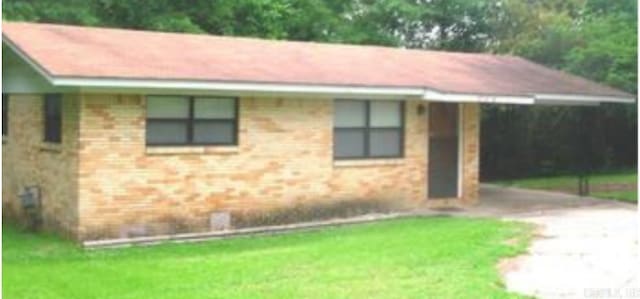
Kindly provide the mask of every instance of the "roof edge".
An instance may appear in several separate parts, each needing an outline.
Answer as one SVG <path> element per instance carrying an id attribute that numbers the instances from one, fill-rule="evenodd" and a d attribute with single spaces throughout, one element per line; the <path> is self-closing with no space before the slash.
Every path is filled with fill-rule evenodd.
<path id="1" fill-rule="evenodd" d="M 535 97 L 536 102 L 545 104 L 547 103 L 560 102 L 571 103 L 575 102 L 578 106 L 579 103 L 588 102 L 613 103 L 619 103 L 632 104 L 636 102 L 636 98 L 631 95 L 627 97 L 623 96 L 608 96 L 604 95 L 600 96 L 587 95 L 573 94 L 536 94 Z"/>
<path id="2" fill-rule="evenodd" d="M 555 104 L 564 105 L 592 105 L 602 103 L 623 103 L 630 104 L 635 103 L 636 98 L 631 96 L 627 97 L 610 95 L 562 94 L 526 94 L 520 95 L 498 94 L 451 93 L 439 91 L 426 87 L 362 86 L 283 83 L 248 82 L 234 82 L 183 80 L 153 79 L 105 78 L 65 77 L 51 78 L 53 86 L 77 87 L 87 90 L 122 89 L 188 90 L 197 91 L 214 91 L 236 93 L 273 93 L 353 96 L 398 97 L 418 97 L 424 100 L 429 101 L 504 104 L 542 104 L 551 105 Z"/>
<path id="3" fill-rule="evenodd" d="M 59 86 L 70 86 L 83 88 L 85 90 L 98 90 L 118 88 L 125 89 L 142 89 L 175 90 L 210 91 L 231 92 L 283 93 L 303 94 L 327 94 L 387 96 L 414 96 L 418 97 L 423 94 L 425 89 L 421 87 L 365 86 L 304 84 L 251 82 L 234 82 L 190 80 L 156 79 L 94 78 L 77 77 L 59 77 L 53 79 L 53 84 Z"/>
<path id="4" fill-rule="evenodd" d="M 496 95 L 480 94 L 458 93 L 443 93 L 430 90 L 425 90 L 423 97 L 424 100 L 438 101 L 443 102 L 470 102 L 481 103 L 504 104 L 524 104 L 529 105 L 535 103 L 535 97 L 528 95 Z"/>

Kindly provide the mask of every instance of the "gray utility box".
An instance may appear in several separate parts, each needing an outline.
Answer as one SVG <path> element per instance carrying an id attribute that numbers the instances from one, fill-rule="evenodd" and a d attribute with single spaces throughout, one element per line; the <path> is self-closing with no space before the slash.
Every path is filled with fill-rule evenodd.
<path id="1" fill-rule="evenodd" d="M 222 211 L 220 212 L 215 212 L 210 215 L 210 230 L 216 231 L 223 230 L 229 230 L 231 227 L 231 216 L 229 212 L 226 212 Z"/>

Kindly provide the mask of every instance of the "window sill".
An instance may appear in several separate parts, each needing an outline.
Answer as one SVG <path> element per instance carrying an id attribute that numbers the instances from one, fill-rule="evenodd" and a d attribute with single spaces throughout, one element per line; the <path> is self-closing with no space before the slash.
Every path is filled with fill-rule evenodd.
<path id="1" fill-rule="evenodd" d="M 39 149 L 40 151 L 47 152 L 52 152 L 57 153 L 62 152 L 63 148 L 62 149 L 62 144 L 52 143 L 45 142 L 45 143 L 40 144 Z"/>
<path id="2" fill-rule="evenodd" d="M 238 146 L 156 146 L 152 147 L 146 147 L 146 155 L 174 155 L 197 154 L 236 154 L 240 151 Z"/>
<path id="3" fill-rule="evenodd" d="M 405 159 L 401 158 L 395 158 L 391 159 L 372 159 L 350 160 L 337 160 L 333 162 L 333 167 L 364 167 L 387 166 L 396 166 L 405 164 Z"/>

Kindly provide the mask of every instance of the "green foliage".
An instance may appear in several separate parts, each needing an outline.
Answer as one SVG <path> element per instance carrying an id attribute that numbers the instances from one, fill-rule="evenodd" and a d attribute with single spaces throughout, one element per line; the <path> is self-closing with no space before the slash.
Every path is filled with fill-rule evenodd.
<path id="1" fill-rule="evenodd" d="M 10 20 L 80 24 L 180 32 L 186 32 L 263 37 L 267 38 L 375 44 L 422 48 L 426 47 L 467 51 L 482 51 L 491 30 L 483 16 L 490 11 L 489 0 L 441 0 L 431 1 L 415 0 L 365 1 L 315 0 L 236 0 L 194 1 L 145 0 L 134 1 L 104 0 L 39 0 L 35 1 L 14 0 L 5 2 L 2 18 Z"/>
<path id="2" fill-rule="evenodd" d="M 573 107 L 525 107 L 508 109 L 492 106 L 483 107 L 484 112 L 482 157 L 484 178 L 514 178 L 533 175 L 543 175 L 560 172 L 575 171 L 581 168 L 594 170 L 621 167 L 631 167 L 637 164 L 637 111 L 635 105 L 603 105 L 590 109 L 580 109 Z M 603 0 L 549 0 L 533 1 L 507 0 L 503 2 L 503 11 L 493 17 L 493 26 L 496 30 L 495 39 L 488 47 L 493 51 L 503 53 L 513 53 L 543 64 L 619 88 L 633 94 L 637 93 L 637 17 L 636 0 L 609 1 Z M 591 118 L 588 124 L 578 121 L 584 117 Z M 588 136 L 580 136 L 581 127 L 588 132 Z"/>
<path id="3" fill-rule="evenodd" d="M 83 25 L 97 25 L 101 23 L 99 19 L 95 14 L 95 7 L 93 1 L 75 0 L 41 0 L 35 1 L 19 0 L 17 1 L 3 1 L 2 10 L 3 8 L 3 19 L 22 21 L 32 21 L 46 23 L 61 23 Z"/>
<path id="4" fill-rule="evenodd" d="M 505 15 L 495 18 L 493 26 L 496 30 L 496 42 L 490 46 L 494 51 L 512 53 L 526 57 L 540 63 L 560 69 L 620 88 L 634 94 L 637 89 L 636 76 L 637 62 L 636 1 L 630 0 L 613 1 L 594 0 L 574 0 L 568 1 L 548 0 L 536 1 L 506 0 L 504 4 Z"/>
<path id="5" fill-rule="evenodd" d="M 616 191 L 598 192 L 593 194 L 593 196 L 600 198 L 616 200 L 634 203 L 637 203 L 638 199 L 637 189 L 632 191 Z"/>
<path id="6" fill-rule="evenodd" d="M 607 15 L 590 19 L 582 26 L 581 36 L 576 40 L 577 46 L 570 49 L 565 56 L 566 60 L 566 69 L 571 72 L 633 93 L 637 93 L 637 34 L 635 26 L 629 26 L 636 21 L 620 15 Z"/>

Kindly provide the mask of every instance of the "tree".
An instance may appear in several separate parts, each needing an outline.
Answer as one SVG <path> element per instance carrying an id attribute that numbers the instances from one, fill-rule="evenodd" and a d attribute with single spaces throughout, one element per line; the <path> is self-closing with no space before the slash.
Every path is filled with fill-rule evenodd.
<path id="1" fill-rule="evenodd" d="M 497 32 L 490 46 L 491 51 L 516 54 L 546 65 L 595 80 L 635 94 L 637 90 L 636 2 L 632 0 L 613 1 L 585 0 L 558 1 L 554 0 L 526 1 L 510 0 L 503 2 L 504 10 L 492 17 L 492 23 Z M 525 122 L 530 129 L 521 131 L 522 136 L 509 138 L 527 146 L 527 150 L 516 151 L 503 159 L 490 159 L 495 152 L 503 152 L 513 147 L 499 137 L 490 137 L 495 123 L 504 112 L 494 107 L 485 107 L 484 114 L 493 115 L 483 122 L 483 131 L 487 138 L 483 139 L 483 169 L 486 177 L 511 177 L 521 175 L 532 175 L 566 171 L 576 168 L 576 149 L 574 145 L 582 141 L 575 139 L 579 121 L 584 113 L 589 114 L 585 109 L 554 107 L 540 107 L 518 108 L 526 112 L 501 125 L 510 128 L 522 128 Z M 636 107 L 628 105 L 601 105 L 589 125 L 589 133 L 591 154 L 588 162 L 598 169 L 607 168 L 630 167 L 636 165 L 637 144 L 636 140 L 637 122 Z M 504 169 L 516 169 L 511 173 Z"/>

